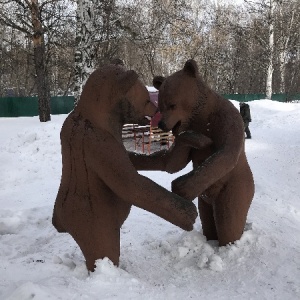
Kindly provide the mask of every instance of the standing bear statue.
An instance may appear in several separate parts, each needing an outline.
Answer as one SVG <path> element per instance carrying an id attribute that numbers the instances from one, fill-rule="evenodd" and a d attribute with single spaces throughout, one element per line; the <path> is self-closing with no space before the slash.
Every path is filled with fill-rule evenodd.
<path id="1" fill-rule="evenodd" d="M 61 182 L 54 207 L 52 223 L 59 232 L 68 232 L 74 239 L 80 247 L 86 260 L 88 270 L 93 271 L 95 267 L 95 260 L 108 257 L 115 265 L 119 265 L 120 249 L 120 228 L 128 216 L 132 205 L 142 208 L 188 231 L 193 229 L 193 225 L 197 216 L 197 210 L 194 204 L 167 190 L 145 177 L 139 174 L 131 161 L 122 141 L 122 128 L 125 123 L 136 123 L 145 124 L 146 116 L 152 117 L 156 113 L 157 107 L 151 103 L 148 91 L 139 79 L 137 73 L 117 65 L 108 65 L 93 72 L 87 80 L 78 104 L 65 120 L 61 130 L 62 172 Z"/>
<path id="2" fill-rule="evenodd" d="M 183 168 L 192 160 L 193 166 L 192 171 L 172 181 L 172 191 L 190 201 L 198 197 L 198 208 L 204 234 L 208 240 L 218 240 L 220 247 L 240 239 L 244 229 L 248 212 L 254 195 L 254 180 L 245 153 L 244 128 L 243 121 L 239 112 L 230 101 L 223 98 L 206 85 L 199 74 L 198 67 L 194 60 L 188 60 L 185 64 L 183 69 L 167 77 L 157 76 L 153 79 L 153 86 L 159 90 L 158 105 L 162 118 L 159 124 L 160 128 L 166 131 L 172 130 L 176 140 L 170 150 L 159 151 L 149 156 L 142 156 L 130 153 L 131 159 L 139 170 L 162 170 L 173 173 Z"/>

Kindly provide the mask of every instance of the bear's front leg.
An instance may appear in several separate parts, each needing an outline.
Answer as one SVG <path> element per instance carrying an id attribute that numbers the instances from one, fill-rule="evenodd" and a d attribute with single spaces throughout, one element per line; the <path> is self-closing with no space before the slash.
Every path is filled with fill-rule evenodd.
<path id="1" fill-rule="evenodd" d="M 146 170 L 165 171 L 166 167 L 166 161 L 168 156 L 167 154 L 167 150 L 162 150 L 153 153 L 149 155 L 132 152 L 129 151 L 127 152 L 131 162 L 137 171 L 138 170 Z"/>
<path id="2" fill-rule="evenodd" d="M 206 149 L 212 145 L 212 140 L 204 135 L 199 133 L 196 133 L 192 131 L 186 131 L 177 136 L 173 144 L 169 150 L 163 150 L 155 152 L 149 155 L 142 154 L 138 154 L 133 152 L 128 152 L 129 157 L 132 163 L 137 170 L 156 170 L 165 171 L 172 174 L 181 170 L 189 163 L 191 159 L 190 154 L 190 150 L 193 148 L 200 150 L 200 151 Z"/>
<path id="3" fill-rule="evenodd" d="M 85 144 L 86 156 L 86 161 L 87 167 L 94 171 L 107 187 L 117 196 L 127 203 L 139 207 L 155 214 L 185 230 L 192 230 L 193 226 L 198 214 L 194 204 L 172 193 L 146 177 L 139 174 L 134 167 L 123 147 L 119 147 L 119 145 L 112 140 L 112 144 L 110 148 L 114 149 L 114 157 L 111 153 L 100 147 L 94 141 L 87 139 Z"/>
<path id="4" fill-rule="evenodd" d="M 129 157 L 136 170 L 148 170 L 165 171 L 169 173 L 174 173 L 179 171 L 185 167 L 189 163 L 190 159 L 190 150 L 191 148 L 183 143 L 175 141 L 169 150 L 165 150 L 157 151 L 149 155 L 133 153 L 134 152 L 128 152 Z"/>
<path id="5" fill-rule="evenodd" d="M 173 192 L 178 195 L 184 198 L 185 199 L 192 201 L 193 200 L 202 192 L 198 190 L 198 187 L 197 182 L 194 182 L 194 171 L 189 172 L 189 173 L 179 177 L 172 181 L 171 185 L 172 191 Z"/>
<path id="6" fill-rule="evenodd" d="M 197 133 L 193 131 L 185 131 L 178 135 L 175 140 L 180 148 L 184 148 L 182 147 L 197 149 L 197 159 L 198 159 L 197 163 L 205 159 L 210 148 L 213 143 L 211 139 L 201 133 Z M 200 170 L 198 171 L 194 170 L 185 175 L 179 177 L 172 182 L 172 191 L 178 195 L 188 200 L 192 200 L 196 198 L 202 191 L 199 190 L 199 186 L 197 180 L 197 174 Z"/>
<path id="7" fill-rule="evenodd" d="M 176 137 L 175 141 L 184 145 L 187 146 L 200 150 L 201 150 L 208 147 L 212 145 L 212 140 L 208 137 L 200 133 L 198 133 L 194 131 L 189 130 L 187 131 L 182 132 Z"/>

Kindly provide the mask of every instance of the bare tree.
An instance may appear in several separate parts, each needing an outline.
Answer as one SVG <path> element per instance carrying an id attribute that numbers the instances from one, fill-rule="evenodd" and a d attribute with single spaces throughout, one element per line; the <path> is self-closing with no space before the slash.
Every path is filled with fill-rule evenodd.
<path id="1" fill-rule="evenodd" d="M 151 84 L 153 75 L 168 75 L 181 68 L 185 60 L 192 58 L 197 59 L 202 74 L 207 83 L 221 93 L 265 93 L 268 89 L 268 98 L 272 92 L 295 92 L 299 90 L 300 82 L 299 62 L 300 38 L 298 25 L 300 21 L 300 2 L 296 0 L 246 0 L 247 6 L 237 7 L 227 1 L 201 0 L 160 1 L 156 0 L 75 0 L 0 0 L 0 59 L 0 95 L 5 95 L 5 86 L 14 88 L 15 94 L 22 95 L 34 95 L 38 89 L 38 85 L 44 86 L 47 82 L 51 95 L 63 95 L 75 90 L 76 101 L 86 79 L 93 69 L 116 58 L 122 59 L 127 67 L 137 71 L 146 84 Z M 43 60 L 44 68 L 38 60 L 38 56 Z M 41 75 L 45 81 L 37 79 Z M 34 4 L 38 11 L 34 13 Z"/>
<path id="2" fill-rule="evenodd" d="M 114 42 L 119 35 L 119 31 L 117 19 L 118 13 L 115 0 L 77 0 L 76 19 L 75 71 L 74 78 L 74 86 L 75 106 L 79 98 L 83 86 L 91 73 L 97 66 L 110 61 L 116 53 L 116 45 Z"/>
<path id="3" fill-rule="evenodd" d="M 148 84 L 152 82 L 153 75 L 162 74 L 167 75 L 178 67 L 182 61 L 184 56 L 179 49 L 183 39 L 186 35 L 186 31 L 179 29 L 188 27 L 188 19 L 185 13 L 190 9 L 185 0 L 175 1 L 169 1 L 147 0 L 145 1 L 136 1 L 123 5 L 123 9 L 120 18 L 120 27 L 124 30 L 123 39 L 124 46 L 129 52 L 125 60 L 127 65 L 134 67 L 143 77 L 145 82 Z"/>
<path id="4" fill-rule="evenodd" d="M 41 122 L 45 122 L 51 120 L 50 111 L 50 93 L 46 60 L 45 39 L 45 35 L 55 26 L 59 18 L 55 13 L 55 9 L 59 3 L 64 1 L 50 0 L 14 0 L 8 1 L 4 0 L 0 0 L 1 9 L 0 12 L 0 22 L 5 25 L 15 29 L 21 32 L 32 39 L 37 92 L 38 96 L 38 102 L 39 118 Z"/>
<path id="5" fill-rule="evenodd" d="M 299 45 L 300 37 L 299 29 L 298 29 L 300 17 L 300 6 L 299 1 L 294 0 L 290 1 L 281 1 L 278 3 L 277 24 L 276 32 L 278 36 L 277 41 L 276 49 L 278 53 L 279 67 L 279 79 L 280 77 L 279 89 L 280 93 L 286 92 L 286 67 L 289 60 L 290 54 L 297 45 Z"/>
<path id="6" fill-rule="evenodd" d="M 266 79 L 266 98 L 271 99 L 273 88 L 273 80 L 274 64 L 275 42 L 275 37 L 276 15 L 278 8 L 281 4 L 282 0 L 258 0 L 254 1 L 248 0 L 243 1 L 248 5 L 248 9 L 250 13 L 255 14 L 259 14 L 267 25 L 268 32 L 267 39 L 264 43 L 267 50 L 267 56 Z M 263 42 L 263 37 L 259 37 L 260 38 Z"/>
<path id="7" fill-rule="evenodd" d="M 76 42 L 74 76 L 74 88 L 75 106 L 78 101 L 84 85 L 88 77 L 94 69 L 94 64 L 95 48 L 93 47 L 94 43 L 94 38 L 96 33 L 95 22 L 95 15 L 96 1 L 84 0 L 77 0 L 76 19 Z"/>

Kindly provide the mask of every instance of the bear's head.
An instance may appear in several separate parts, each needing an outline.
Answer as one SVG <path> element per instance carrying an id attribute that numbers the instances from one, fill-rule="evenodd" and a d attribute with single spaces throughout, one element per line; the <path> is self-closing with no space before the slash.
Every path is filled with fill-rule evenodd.
<path id="1" fill-rule="evenodd" d="M 118 122 L 122 125 L 128 123 L 149 124 L 149 117 L 152 117 L 156 113 L 157 109 L 155 105 L 151 103 L 149 94 L 146 88 L 138 78 L 138 74 L 132 70 L 127 70 L 121 65 L 111 64 L 98 69 L 91 74 L 86 83 L 76 109 L 92 122 L 96 124 L 100 122 L 101 119 L 112 123 Z"/>
<path id="2" fill-rule="evenodd" d="M 171 130 L 175 136 L 189 128 L 193 119 L 205 105 L 205 101 L 198 101 L 203 98 L 203 90 L 205 90 L 204 84 L 199 74 L 198 67 L 194 60 L 188 60 L 185 64 L 183 69 L 166 78 L 159 76 L 154 77 L 153 82 L 154 87 L 159 90 L 158 103 L 159 111 L 161 112 L 162 116 L 159 126 L 162 130 L 167 131 Z"/>

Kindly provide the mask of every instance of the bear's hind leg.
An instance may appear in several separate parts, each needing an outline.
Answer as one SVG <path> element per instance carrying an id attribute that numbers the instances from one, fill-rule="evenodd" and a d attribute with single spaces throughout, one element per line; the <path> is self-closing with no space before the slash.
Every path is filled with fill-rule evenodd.
<path id="1" fill-rule="evenodd" d="M 54 207 L 52 219 L 52 224 L 56 229 L 59 233 L 63 233 L 67 232 L 62 224 L 62 223 L 59 217 L 58 218 L 57 208 L 57 204 L 56 202 Z"/>
<path id="2" fill-rule="evenodd" d="M 209 204 L 199 197 L 198 201 L 198 205 L 199 213 L 202 225 L 203 233 L 203 234 L 207 239 L 208 240 L 218 240 L 218 237 L 214 218 L 214 214 L 212 205 Z"/>
<path id="3" fill-rule="evenodd" d="M 95 267 L 95 261 L 107 257 L 112 261 L 114 265 L 119 265 L 120 249 L 120 226 L 115 221 L 113 225 L 111 221 L 106 224 L 94 224 L 94 226 L 86 226 L 85 229 L 75 233 L 70 233 L 79 246 L 85 258 L 86 262 L 87 269 L 90 271 L 94 271 Z M 84 228 L 84 223 L 80 225 Z"/>
<path id="4" fill-rule="evenodd" d="M 244 193 L 239 193 L 237 187 L 234 189 L 227 189 L 223 191 L 216 200 L 214 206 L 214 214 L 216 222 L 217 232 L 218 234 L 219 246 L 224 246 L 230 243 L 232 243 L 240 239 L 243 233 L 246 222 L 248 211 L 251 203 L 252 197 L 250 197 Z M 232 193 L 235 191 L 235 194 Z"/>

